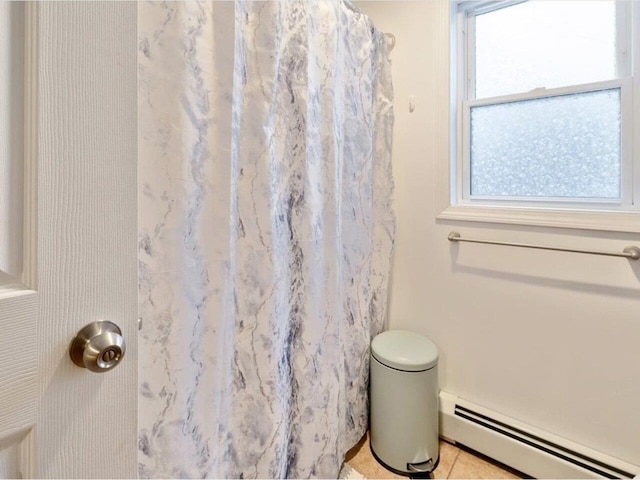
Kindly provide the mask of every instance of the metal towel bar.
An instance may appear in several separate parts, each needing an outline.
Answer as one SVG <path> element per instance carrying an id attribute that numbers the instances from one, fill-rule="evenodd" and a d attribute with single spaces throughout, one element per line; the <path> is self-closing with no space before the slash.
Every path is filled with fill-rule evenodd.
<path id="1" fill-rule="evenodd" d="M 458 232 L 451 232 L 448 237 L 448 240 L 452 242 L 464 242 L 519 247 L 548 250 L 576 253 L 590 254 L 606 256 L 621 257 L 631 260 L 636 260 L 640 259 L 640 248 L 636 246 L 631 246 L 627 247 L 621 252 L 613 252 L 594 250 L 589 250 L 566 248 L 539 245 L 523 243 L 509 242 L 494 241 L 466 238 L 462 238 Z"/>

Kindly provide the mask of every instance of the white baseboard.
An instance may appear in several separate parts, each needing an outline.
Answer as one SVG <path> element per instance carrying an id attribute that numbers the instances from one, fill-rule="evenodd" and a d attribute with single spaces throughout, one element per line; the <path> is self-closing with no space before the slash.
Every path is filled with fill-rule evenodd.
<path id="1" fill-rule="evenodd" d="M 447 392 L 440 392 L 440 433 L 443 438 L 466 446 L 526 474 L 536 478 L 632 478 L 640 473 L 640 466 L 631 464 L 559 437 L 462 399 Z"/>

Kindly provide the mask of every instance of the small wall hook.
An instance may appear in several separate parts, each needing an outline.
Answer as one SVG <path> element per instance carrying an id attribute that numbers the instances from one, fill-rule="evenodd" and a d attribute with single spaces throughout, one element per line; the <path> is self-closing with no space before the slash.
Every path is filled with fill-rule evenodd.
<path id="1" fill-rule="evenodd" d="M 389 51 L 391 51 L 395 48 L 396 42 L 396 38 L 394 34 L 390 33 L 385 33 L 384 35 L 386 36 L 390 43 L 389 47 Z"/>

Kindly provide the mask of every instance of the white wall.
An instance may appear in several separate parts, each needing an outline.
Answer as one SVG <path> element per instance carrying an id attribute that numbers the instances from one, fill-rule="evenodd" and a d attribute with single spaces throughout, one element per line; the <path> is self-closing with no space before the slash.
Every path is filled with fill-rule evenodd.
<path id="1" fill-rule="evenodd" d="M 389 327 L 414 330 L 430 337 L 441 350 L 440 377 L 441 389 L 561 436 L 640 466 L 640 265 L 622 259 L 471 244 L 450 245 L 446 236 L 452 229 L 471 236 L 508 241 L 519 241 L 564 246 L 621 250 L 625 245 L 640 244 L 640 235 L 460 222 L 437 221 L 435 164 L 448 158 L 448 1 L 370 1 L 357 4 L 372 17 L 379 29 L 396 34 L 397 43 L 392 55 L 396 105 L 396 119 L 394 135 L 394 161 L 396 188 L 397 237 L 393 271 Z M 416 110 L 409 114 L 408 99 L 411 94 L 416 98 Z"/>

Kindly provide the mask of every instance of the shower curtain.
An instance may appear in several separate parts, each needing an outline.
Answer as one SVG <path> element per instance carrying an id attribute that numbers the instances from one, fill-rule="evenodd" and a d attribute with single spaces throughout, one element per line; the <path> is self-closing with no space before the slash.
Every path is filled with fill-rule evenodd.
<path id="1" fill-rule="evenodd" d="M 386 40 L 368 18 L 342 0 L 140 3 L 139 8 L 139 283 L 140 301 L 139 365 L 139 477 L 336 478 L 346 453 L 366 431 L 369 342 L 383 328 L 394 231 L 391 166 L 392 92 Z"/>

